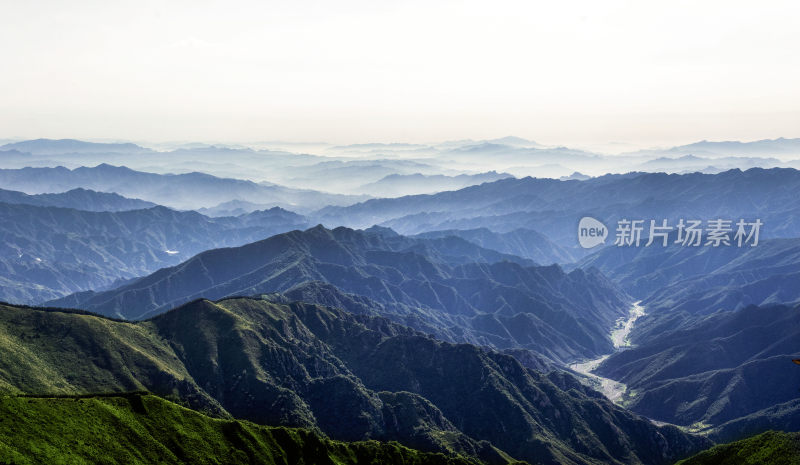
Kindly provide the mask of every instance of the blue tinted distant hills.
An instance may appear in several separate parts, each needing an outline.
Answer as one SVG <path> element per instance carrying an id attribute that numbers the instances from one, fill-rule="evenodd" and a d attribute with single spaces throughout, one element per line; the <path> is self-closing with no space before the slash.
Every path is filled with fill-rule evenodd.
<path id="1" fill-rule="evenodd" d="M 14 150 L 37 155 L 56 155 L 90 153 L 105 153 L 132 154 L 152 152 L 151 150 L 132 143 L 103 143 L 89 142 L 72 139 L 38 139 L 26 141 L 14 142 L 0 146 L 0 151 Z"/>

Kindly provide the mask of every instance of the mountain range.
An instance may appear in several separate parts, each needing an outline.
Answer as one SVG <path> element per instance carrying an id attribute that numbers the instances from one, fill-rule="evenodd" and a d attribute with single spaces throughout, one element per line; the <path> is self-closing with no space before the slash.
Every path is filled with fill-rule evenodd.
<path id="1" fill-rule="evenodd" d="M 437 230 L 486 228 L 502 233 L 521 228 L 536 230 L 564 248 L 577 248 L 577 223 L 584 215 L 596 218 L 613 229 L 619 219 L 668 220 L 674 226 L 678 219 L 746 219 L 750 221 L 760 218 L 765 225 L 761 237 L 800 237 L 800 226 L 797 222 L 798 210 L 793 199 L 793 192 L 800 188 L 800 171 L 792 169 L 765 169 L 755 168 L 746 171 L 732 170 L 717 174 L 699 174 L 671 175 L 660 173 L 629 173 L 625 175 L 607 175 L 581 181 L 528 178 L 501 180 L 450 192 L 385 199 L 373 199 L 346 207 L 326 207 L 310 215 L 317 221 L 327 224 L 342 224 L 353 227 L 366 227 L 377 224 L 389 227 L 405 235 Z"/>
<path id="2" fill-rule="evenodd" d="M 316 289 L 302 291 L 305 299 L 317 302 L 316 282 L 329 283 L 338 290 L 364 297 L 380 305 L 367 307 L 406 325 L 430 332 L 446 340 L 475 343 L 504 349 L 519 348 L 529 349 L 559 361 L 605 354 L 614 350 L 607 335 L 616 320 L 627 314 L 629 299 L 597 271 L 580 269 L 567 273 L 557 266 L 536 266 L 529 260 L 482 248 L 455 236 L 439 238 L 408 238 L 378 227 L 363 231 L 340 227 L 332 230 L 318 226 L 302 232 L 294 231 L 240 247 L 213 250 L 202 253 L 179 265 L 162 269 L 150 275 L 104 292 L 83 292 L 52 301 L 48 305 L 80 308 L 112 316 L 133 319 L 146 318 L 188 301 L 201 297 L 216 299 L 235 295 L 254 295 L 291 291 L 302 285 Z"/>
<path id="3" fill-rule="evenodd" d="M 596 373 L 627 385 L 626 406 L 647 417 L 688 427 L 723 441 L 733 440 L 770 429 L 796 430 L 800 426 L 795 419 L 800 417 L 797 389 L 800 384 L 800 370 L 794 370 L 791 360 L 800 356 L 797 342 L 800 338 L 800 296 L 796 284 L 798 277 L 798 239 L 767 239 L 752 247 L 685 247 L 673 244 L 667 247 L 606 247 L 578 262 L 577 267 L 596 267 L 627 292 L 642 301 L 646 314 L 637 320 L 629 337 L 633 347 L 612 355 L 599 366 Z"/>
<path id="4" fill-rule="evenodd" d="M 421 452 L 407 448 L 397 443 L 384 443 L 376 441 L 344 442 L 330 440 L 308 429 L 263 426 L 244 421 L 216 419 L 188 409 L 162 398 L 145 393 L 136 392 L 112 395 L 54 396 L 5 396 L 0 399 L 0 417 L 15 418 L 15 422 L 0 422 L 0 436 L 5 440 L 0 449 L 0 463 L 27 465 L 50 463 L 129 465 L 145 465 L 154 463 L 182 465 L 214 465 L 222 463 L 281 465 L 293 463 L 311 463 L 329 465 L 355 465 L 361 463 L 402 463 L 412 465 L 477 465 L 482 462 L 476 458 Z M 498 464 L 511 462 L 496 460 Z"/>
<path id="5" fill-rule="evenodd" d="M 430 144 L 372 143 L 338 146 L 322 143 L 303 144 L 299 143 L 265 142 L 243 145 L 190 143 L 174 144 L 149 144 L 149 148 L 130 143 L 95 143 L 68 139 L 56 140 L 42 139 L 14 142 L 0 146 L 0 158 L 7 168 L 66 166 L 72 168 L 102 164 L 125 165 L 136 170 L 163 174 L 201 172 L 224 178 L 234 178 L 281 184 L 287 188 L 316 190 L 341 194 L 364 194 L 363 185 L 378 182 L 386 176 L 409 176 L 401 189 L 391 193 L 389 183 L 373 194 L 380 197 L 428 192 L 440 180 L 439 190 L 462 187 L 444 179 L 494 170 L 504 171 L 518 177 L 528 176 L 562 178 L 578 170 L 596 177 L 608 173 L 625 173 L 631 171 L 689 173 L 696 172 L 715 173 L 731 169 L 786 167 L 800 168 L 800 152 L 796 139 L 781 139 L 746 142 L 715 142 L 703 141 L 678 147 L 653 149 L 612 156 L 573 148 L 541 145 L 529 140 L 510 136 L 491 140 L 461 140 Z M 412 179 L 418 175 L 434 176 L 427 185 L 421 185 Z"/>
<path id="6" fill-rule="evenodd" d="M 450 236 L 456 236 L 486 248 L 530 259 L 540 264 L 567 263 L 573 263 L 581 254 L 575 250 L 562 247 L 554 243 L 544 235 L 529 229 L 518 229 L 504 233 L 497 233 L 487 228 L 480 228 L 468 230 L 459 230 L 455 229 L 439 231 L 432 231 L 419 234 L 413 237 L 428 238 L 438 238 Z"/>
<path id="7" fill-rule="evenodd" d="M 679 307 L 681 299 L 694 300 L 707 297 L 712 294 L 700 295 L 729 284 L 728 291 L 734 291 L 752 283 L 764 281 L 800 271 L 798 260 L 800 256 L 800 239 L 776 239 L 760 240 L 757 246 L 737 247 L 734 241 L 733 246 L 707 247 L 687 247 L 675 242 L 676 234 L 669 235 L 668 246 L 632 247 L 605 247 L 577 262 L 577 267 L 595 267 L 617 282 L 632 296 L 642 299 L 649 305 Z M 761 300 L 757 298 L 757 294 L 739 295 L 742 300 L 735 301 L 739 307 L 751 304 L 775 303 L 767 299 L 768 291 Z M 793 294 L 793 288 L 783 288 L 782 291 L 789 294 L 776 302 L 790 302 L 800 297 Z M 723 308 L 718 305 L 714 309 Z"/>
<path id="8" fill-rule="evenodd" d="M 685 463 L 791 462 L 795 436 L 767 430 L 800 431 L 800 209 L 795 200 L 800 180 L 800 139 L 699 143 L 611 156 L 510 138 L 452 141 L 438 144 L 372 143 L 350 145 L 271 143 L 240 145 L 177 143 L 148 147 L 125 142 L 94 143 L 68 139 L 12 142 L 0 147 L 0 289 L 0 308 L 0 463 L 111 463 L 421 463 L 668 464 L 700 452 Z M 647 241 L 649 220 L 762 221 L 758 245 L 681 247 L 673 230 L 664 246 L 617 247 L 614 232 L 621 219 L 644 220 L 643 243 Z M 578 220 L 587 216 L 601 221 L 609 232 L 604 244 L 585 250 L 577 241 Z"/>
<path id="9" fill-rule="evenodd" d="M 116 143 L 106 143 L 90 142 L 72 139 L 62 139 L 58 140 L 48 139 L 35 139 L 8 143 L 4 145 L 0 146 L 0 151 L 9 151 L 14 150 L 35 155 L 63 155 L 87 153 L 116 154 L 134 154 L 151 152 L 153 151 L 130 142 Z"/>
<path id="10" fill-rule="evenodd" d="M 194 212 L 181 212 L 158 206 L 139 210 L 94 212 L 68 208 L 0 203 L 0 237 L 0 300 L 21 303 L 36 303 L 60 297 L 74 292 L 106 288 L 180 262 L 204 250 L 239 245 L 307 225 L 303 217 L 278 208 L 253 213 L 236 218 L 209 218 Z M 80 191 L 72 193 L 24 197 L 15 201 L 75 204 L 114 206 L 130 205 L 130 201 L 113 195 Z"/>
<path id="11" fill-rule="evenodd" d="M 121 195 L 140 199 L 177 209 L 194 209 L 215 206 L 225 201 L 238 200 L 264 205 L 277 206 L 294 210 L 307 210 L 319 205 L 340 205 L 352 203 L 364 197 L 329 194 L 308 190 L 299 190 L 276 185 L 229 178 L 221 178 L 198 172 L 179 174 L 160 174 L 136 171 L 126 167 L 101 164 L 94 167 L 80 167 L 71 170 L 63 167 L 0 169 L 0 185 L 7 189 L 14 189 L 30 194 L 61 192 L 77 188 L 91 189 L 102 192 L 112 192 Z"/>
<path id="12" fill-rule="evenodd" d="M 390 174 L 377 181 L 362 185 L 357 188 L 356 192 L 378 197 L 396 197 L 417 194 L 425 194 L 462 189 L 470 186 L 512 177 L 509 173 L 498 173 L 494 171 L 484 173 L 474 174 L 463 174 L 451 176 L 439 174 L 432 175 L 414 174 Z"/>
<path id="13" fill-rule="evenodd" d="M 659 150 L 655 149 L 636 152 L 639 154 L 662 153 L 666 152 L 670 153 L 718 156 L 757 156 L 796 155 L 800 154 L 800 139 L 782 138 L 768 139 L 745 142 L 737 141 L 711 141 L 705 140 L 685 145 Z"/>
<path id="14" fill-rule="evenodd" d="M 12 351 L 0 360 L 0 384 L 6 391 L 48 395 L 148 390 L 165 397 L 171 396 L 215 416 L 232 416 L 264 424 L 309 428 L 341 440 L 392 439 L 424 450 L 485 456 L 493 462 L 508 456 L 542 464 L 667 464 L 711 445 L 708 440 L 686 434 L 671 426 L 659 427 L 617 406 L 562 372 L 544 374 L 525 368 L 512 357 L 470 345 L 441 342 L 381 318 L 354 315 L 337 310 L 301 303 L 282 305 L 261 300 L 237 298 L 220 301 L 196 300 L 145 322 L 129 323 L 76 312 L 4 306 L 0 312 L 0 333 Z"/>
<path id="15" fill-rule="evenodd" d="M 797 391 L 800 386 L 800 370 L 791 362 L 793 358 L 800 358 L 800 306 L 750 306 L 739 310 L 718 312 L 698 321 L 648 339 L 629 349 L 613 355 L 600 365 L 597 373 L 625 383 L 636 395 L 625 405 L 642 415 L 675 424 L 703 429 L 723 425 L 717 436 L 724 440 L 737 439 L 743 432 L 756 433 L 763 425 L 747 425 L 740 422 L 735 431 L 722 424 L 783 404 L 793 403 L 796 415 L 800 418 L 800 412 L 797 408 Z"/>
<path id="16" fill-rule="evenodd" d="M 156 204 L 137 199 L 126 198 L 115 193 L 109 193 L 97 192 L 81 188 L 77 188 L 66 192 L 45 194 L 29 195 L 22 192 L 0 189 L 0 202 L 4 203 L 72 208 L 88 211 L 121 211 L 143 209 L 155 207 Z"/>

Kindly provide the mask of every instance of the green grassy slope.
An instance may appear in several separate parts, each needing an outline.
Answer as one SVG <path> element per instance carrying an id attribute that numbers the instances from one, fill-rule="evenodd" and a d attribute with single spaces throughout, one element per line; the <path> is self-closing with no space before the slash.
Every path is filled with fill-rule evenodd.
<path id="1" fill-rule="evenodd" d="M 717 446 L 677 463 L 681 465 L 800 465 L 800 433 L 790 433 L 771 431 L 767 432 L 742 440 L 727 444 Z"/>
<path id="2" fill-rule="evenodd" d="M 605 464 L 668 463 L 710 446 L 710 442 L 669 427 L 658 427 L 616 406 L 568 376 L 545 375 L 524 368 L 515 358 L 474 346 L 441 342 L 382 318 L 365 316 L 303 303 L 284 305 L 256 299 L 240 298 L 212 302 L 200 299 L 147 321 L 131 323 L 78 313 L 0 306 L 0 389 L 12 393 L 45 394 L 75 394 L 146 390 L 218 416 L 248 420 L 259 424 L 306 428 L 338 440 L 394 440 L 423 451 L 468 455 L 501 464 L 508 455 L 533 462 L 567 464 Z"/>
<path id="3" fill-rule="evenodd" d="M 151 323 L 133 324 L 81 313 L 65 311 L 46 311 L 0 304 L 0 390 L 7 393 L 42 394 L 81 394 L 101 392 L 124 392 L 138 390 L 149 390 L 165 396 L 173 396 L 190 402 L 193 407 L 225 415 L 225 411 L 217 401 L 196 384 L 167 341 L 160 337 Z"/>
<path id="4" fill-rule="evenodd" d="M 463 465 L 478 463 L 471 459 L 420 452 L 397 444 L 372 441 L 349 443 L 328 440 L 308 430 L 278 427 L 265 427 L 242 421 L 214 419 L 154 396 L 138 395 L 74 398 L 32 398 L 8 396 L 0 397 L 0 463 L 20 465 L 48 463 L 52 465 L 111 464 L 190 464 L 194 465 L 245 464 L 358 464 L 375 463 Z"/>
<path id="5" fill-rule="evenodd" d="M 429 402 L 419 397 L 403 402 L 382 402 L 377 392 L 367 390 L 331 352 L 304 326 L 293 318 L 289 306 L 245 299 L 221 302 L 197 301 L 151 321 L 132 323 L 72 311 L 52 311 L 0 305 L 0 392 L 22 394 L 82 394 L 147 390 L 181 402 L 192 408 L 219 417 L 247 419 L 262 424 L 301 427 L 349 441 L 368 439 L 397 440 L 433 451 L 468 454 L 503 463 L 502 454 L 487 443 L 468 438 L 445 419 L 435 407 L 413 415 L 413 423 L 385 422 L 384 418 L 404 418 Z"/>

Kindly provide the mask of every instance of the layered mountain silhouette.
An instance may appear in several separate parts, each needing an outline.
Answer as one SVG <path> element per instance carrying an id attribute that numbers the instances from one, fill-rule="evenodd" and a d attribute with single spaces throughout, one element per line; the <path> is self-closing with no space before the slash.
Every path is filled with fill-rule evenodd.
<path id="1" fill-rule="evenodd" d="M 294 210 L 308 210 L 317 205 L 345 205 L 363 199 L 363 197 L 323 193 L 310 190 L 293 189 L 268 183 L 260 183 L 244 180 L 218 177 L 198 172 L 179 174 L 160 174 L 138 171 L 122 166 L 114 166 L 105 163 L 92 167 L 79 167 L 72 170 L 61 166 L 40 168 L 0 169 L 0 187 L 17 190 L 30 194 L 61 192 L 77 188 L 82 188 L 105 192 L 113 192 L 124 196 L 136 198 L 179 209 L 192 209 L 213 207 L 225 201 L 238 200 L 247 201 L 261 205 L 277 206 Z"/>
<path id="2" fill-rule="evenodd" d="M 631 335 L 634 347 L 611 356 L 595 371 L 601 375 L 625 383 L 632 394 L 625 405 L 649 418 L 704 430 L 715 438 L 727 441 L 774 428 L 791 430 L 800 426 L 790 419 L 798 414 L 797 390 L 800 385 L 800 370 L 792 370 L 790 360 L 800 352 L 800 309 L 793 303 L 800 300 L 798 258 L 800 247 L 797 239 L 772 239 L 762 241 L 755 247 L 682 247 L 678 245 L 645 248 L 607 247 L 579 262 L 577 266 L 596 266 L 634 297 L 641 298 L 647 314 L 638 319 Z"/>
<path id="3" fill-rule="evenodd" d="M 642 151 L 638 153 L 662 153 L 664 152 L 676 154 L 705 154 L 713 156 L 757 156 L 762 155 L 772 156 L 784 154 L 796 154 L 800 153 L 800 139 L 782 138 L 768 139 L 745 142 L 737 141 L 711 141 L 705 140 L 681 146 L 674 147 L 664 150 L 658 151 Z"/>
<path id="4" fill-rule="evenodd" d="M 432 231 L 419 234 L 415 237 L 427 238 L 457 236 L 486 248 L 530 259 L 542 264 L 563 263 L 570 263 L 578 259 L 579 251 L 562 247 L 554 243 L 545 236 L 533 230 L 527 229 L 519 229 L 503 233 L 497 233 L 487 228 L 461 230 L 455 229 L 440 231 Z"/>
<path id="5" fill-rule="evenodd" d="M 300 145 L 263 143 L 258 147 L 164 144 L 166 152 L 131 144 L 39 139 L 0 146 L 0 170 L 0 301 L 52 306 L 40 309 L 0 303 L 0 463 L 102 462 L 243 463 L 358 463 L 403 461 L 410 463 L 668 464 L 719 443 L 751 438 L 705 451 L 686 463 L 790 462 L 796 437 L 764 430 L 800 430 L 800 322 L 800 172 L 788 157 L 798 153 L 798 139 L 739 142 L 706 142 L 611 157 L 509 137 L 494 140 L 417 144 Z M 612 247 L 616 223 L 622 219 L 763 221 L 758 247 L 681 247 L 637 247 Z M 591 383 L 621 382 L 628 389 L 616 405 L 563 367 L 578 360 L 599 366 Z M 585 250 L 577 244 L 577 223 L 584 215 L 603 221 L 610 233 L 604 246 Z M 608 335 L 614 328 L 616 340 L 634 300 L 645 309 L 619 348 Z M 312 148 L 317 155 L 287 152 Z"/>
<path id="6" fill-rule="evenodd" d="M 84 153 L 119 154 L 134 154 L 149 153 L 153 151 L 151 150 L 129 142 L 119 143 L 104 143 L 90 142 L 72 139 L 43 139 L 30 140 L 8 143 L 0 147 L 0 151 L 15 150 L 22 152 L 38 155 L 58 155 Z"/>
<path id="7" fill-rule="evenodd" d="M 756 247 L 747 248 L 715 266 L 709 258 L 709 254 L 699 254 L 699 259 L 691 261 L 697 268 L 706 268 L 702 276 L 687 277 L 667 285 L 653 293 L 645 300 L 646 304 L 655 310 L 667 309 L 671 312 L 685 312 L 696 315 L 708 314 L 720 310 L 731 310 L 740 309 L 750 305 L 765 305 L 800 301 L 800 289 L 795 285 L 800 277 L 800 239 L 777 239 L 765 241 Z M 705 267 L 701 265 L 704 256 L 708 261 Z M 676 271 L 673 276 L 678 276 L 682 273 Z"/>
<path id="8" fill-rule="evenodd" d="M 512 177 L 510 174 L 491 171 L 472 175 L 464 174 L 452 176 L 442 175 L 424 175 L 419 173 L 411 174 L 392 174 L 384 177 L 377 181 L 360 186 L 353 191 L 379 197 L 396 197 L 406 195 L 433 193 L 460 189 L 470 186 Z"/>
<path id="9" fill-rule="evenodd" d="M 0 261 L 0 300 L 19 303 L 37 303 L 80 291 L 104 288 L 154 271 L 165 266 L 177 264 L 201 251 L 219 247 L 240 245 L 278 233 L 307 225 L 303 217 L 277 208 L 234 218 L 209 218 L 194 212 L 181 212 L 162 207 L 112 212 L 94 212 L 65 208 L 0 203 L 0 234 L 2 238 Z M 73 196 L 68 193 L 49 196 L 28 196 L 37 199 L 70 203 Z M 97 193 L 77 192 L 79 198 L 89 197 L 96 198 Z M 100 194 L 99 201 L 108 205 L 108 194 Z M 111 196 L 113 203 L 121 199 Z"/>
<path id="10" fill-rule="evenodd" d="M 800 239 L 779 239 L 761 240 L 757 246 L 729 247 L 688 247 L 673 243 L 676 236 L 672 234 L 667 247 L 656 246 L 644 247 L 606 247 L 578 262 L 579 267 L 595 267 L 617 282 L 629 293 L 637 298 L 646 299 L 646 303 L 657 305 L 661 302 L 674 308 L 681 299 L 690 300 L 700 297 L 698 293 L 729 284 L 729 290 L 734 291 L 743 286 L 774 277 L 800 272 Z M 746 300 L 736 301 L 740 307 L 752 304 L 776 303 L 763 300 L 747 300 L 748 296 L 739 296 Z M 791 302 L 800 296 L 781 297 L 778 302 Z M 785 292 L 793 292 L 793 288 L 785 288 Z"/>
<path id="11" fill-rule="evenodd" d="M 655 171 L 671 173 L 679 173 L 700 172 L 712 174 L 733 169 L 748 169 L 757 167 L 768 168 L 783 166 L 782 162 L 776 158 L 735 156 L 717 157 L 700 157 L 691 155 L 676 157 L 662 157 L 644 162 L 636 166 L 636 170 L 651 172 Z"/>
<path id="12" fill-rule="evenodd" d="M 598 268 L 630 294 L 641 299 L 648 310 L 646 315 L 638 321 L 631 335 L 633 342 L 650 340 L 677 328 L 685 327 L 716 312 L 741 309 L 751 305 L 791 304 L 800 300 L 800 289 L 795 284 L 800 277 L 800 241 L 796 239 L 771 239 L 760 242 L 756 247 L 684 247 L 672 244 L 668 247 L 607 247 L 580 261 L 577 266 Z"/>
<path id="13" fill-rule="evenodd" d="M 150 208 L 156 206 L 156 204 L 137 199 L 126 198 L 114 193 L 97 192 L 81 188 L 77 188 L 66 192 L 45 194 L 29 195 L 22 192 L 0 189 L 0 202 L 4 203 L 71 208 L 89 211 L 123 211 Z"/>
<path id="14" fill-rule="evenodd" d="M 521 228 L 532 229 L 541 233 L 563 247 L 571 248 L 577 245 L 576 233 L 578 220 L 584 216 L 593 216 L 612 228 L 622 218 L 651 220 L 668 219 L 674 225 L 678 218 L 707 220 L 716 218 L 753 220 L 759 217 L 765 224 L 762 237 L 797 237 L 800 233 L 796 203 L 792 195 L 800 186 L 800 171 L 792 169 L 768 169 L 754 168 L 746 171 L 732 170 L 717 174 L 700 174 L 629 173 L 624 175 L 607 175 L 581 181 L 528 178 L 501 180 L 450 192 L 402 197 L 393 199 L 374 199 L 346 207 L 327 207 L 316 212 L 315 217 L 324 224 L 341 224 L 357 227 L 366 227 L 376 224 L 384 225 L 406 235 L 436 230 L 488 228 L 496 232 L 506 232 Z"/>
<path id="15" fill-rule="evenodd" d="M 177 266 L 162 269 L 150 275 L 105 292 L 84 292 L 53 301 L 49 305 L 81 308 L 111 316 L 133 319 L 145 318 L 199 297 L 216 299 L 228 296 L 265 294 L 288 291 L 306 283 L 323 282 L 378 303 L 377 311 L 399 322 L 434 334 L 443 339 L 497 347 L 530 349 L 558 361 L 601 355 L 613 351 L 608 332 L 617 319 L 627 314 L 629 298 L 596 270 L 579 270 L 567 273 L 557 266 L 536 266 L 529 260 L 482 248 L 455 236 L 432 239 L 408 238 L 381 228 L 360 231 L 341 227 L 331 230 L 319 226 L 305 231 L 293 231 L 241 247 L 207 251 Z M 306 291 L 304 297 L 314 301 L 315 291 Z"/>
<path id="16" fill-rule="evenodd" d="M 0 360 L 0 385 L 5 391 L 47 395 L 143 390 L 180 399 L 194 408 L 219 416 L 232 416 L 264 424 L 310 428 L 340 440 L 393 439 L 424 450 L 484 456 L 494 461 L 508 457 L 548 464 L 670 463 L 710 445 L 710 441 L 689 435 L 673 427 L 659 427 L 611 403 L 570 376 L 556 371 L 548 375 L 524 368 L 515 358 L 471 345 L 440 342 L 381 318 L 363 316 L 303 303 L 281 305 L 262 300 L 238 298 L 219 301 L 197 300 L 145 322 L 129 323 L 76 312 L 3 306 L 0 312 L 0 331 L 7 347 L 16 347 Z"/>

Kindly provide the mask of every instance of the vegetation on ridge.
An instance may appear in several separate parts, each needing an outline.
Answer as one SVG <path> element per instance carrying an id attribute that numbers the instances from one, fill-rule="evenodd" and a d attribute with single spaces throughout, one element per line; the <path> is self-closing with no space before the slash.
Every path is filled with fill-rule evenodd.
<path id="1" fill-rule="evenodd" d="M 475 465 L 479 463 L 476 459 L 420 452 L 393 442 L 366 441 L 349 443 L 329 440 L 307 429 L 262 426 L 244 421 L 211 418 L 152 395 L 138 393 L 129 395 L 37 398 L 12 396 L 0 396 L 0 463 L 22 465 L 45 463 L 79 465 L 107 464 L 132 465 L 167 464 L 184 465 L 257 464 L 261 465 L 316 464 L 344 465 L 348 464 L 387 463 L 418 465 Z"/>

